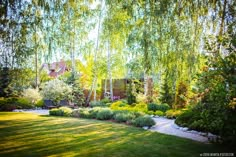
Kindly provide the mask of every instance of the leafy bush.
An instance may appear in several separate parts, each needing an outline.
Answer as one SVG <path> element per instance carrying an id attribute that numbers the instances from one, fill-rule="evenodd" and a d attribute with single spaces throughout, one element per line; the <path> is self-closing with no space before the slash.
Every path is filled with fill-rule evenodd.
<path id="1" fill-rule="evenodd" d="M 68 78 L 67 77 L 66 83 L 70 85 L 71 86 L 72 92 L 71 98 L 72 102 L 78 106 L 80 106 L 84 105 L 85 101 L 85 97 L 83 91 L 83 90 L 80 85 L 80 81 L 78 75 L 74 75 L 72 72 Z"/>
<path id="2" fill-rule="evenodd" d="M 72 114 L 72 109 L 67 107 L 61 107 L 58 109 L 51 109 L 49 112 L 50 115 L 59 116 L 71 116 Z"/>
<path id="3" fill-rule="evenodd" d="M 111 111 L 109 108 L 107 108 L 105 109 L 99 110 L 97 114 L 96 118 L 100 120 L 107 120 L 112 119 L 113 115 L 112 109 Z"/>
<path id="4" fill-rule="evenodd" d="M 146 95 L 142 93 L 138 93 L 136 97 L 138 103 L 147 103 L 148 101 L 148 99 Z"/>
<path id="5" fill-rule="evenodd" d="M 153 103 L 149 103 L 147 106 L 148 110 L 150 111 L 154 111 L 154 113 L 157 109 L 158 110 L 157 104 Z"/>
<path id="6" fill-rule="evenodd" d="M 15 104 L 10 103 L 9 104 L 8 99 L 0 99 L 0 111 L 11 111 L 17 108 L 17 105 Z"/>
<path id="7" fill-rule="evenodd" d="M 105 98 L 100 101 L 105 104 L 106 104 L 111 102 L 112 101 L 108 98 Z"/>
<path id="8" fill-rule="evenodd" d="M 63 116 L 63 111 L 59 109 L 52 109 L 49 111 L 49 115 L 56 116 Z"/>
<path id="9" fill-rule="evenodd" d="M 164 112 L 165 112 L 170 109 L 169 105 L 165 103 L 166 104 L 161 104 L 159 105 L 154 103 L 150 103 L 149 105 L 148 103 L 148 110 L 150 111 L 154 111 L 154 112 L 158 110 Z"/>
<path id="10" fill-rule="evenodd" d="M 72 109 L 68 107 L 60 107 L 59 109 L 63 111 L 63 116 L 71 116 L 72 112 Z"/>
<path id="11" fill-rule="evenodd" d="M 110 107 L 110 108 L 114 110 L 118 110 L 122 107 L 128 107 L 128 104 L 127 104 L 122 101 L 117 101 L 113 103 L 112 103 Z"/>
<path id="12" fill-rule="evenodd" d="M 68 85 L 62 81 L 57 79 L 53 80 L 52 80 L 46 83 L 43 88 L 42 91 L 43 98 L 46 100 L 51 100 L 57 103 L 59 103 L 60 100 L 71 100 L 72 98 L 72 90 L 71 86 Z"/>
<path id="13" fill-rule="evenodd" d="M 18 98 L 12 97 L 10 98 L 0 99 L 0 111 L 11 111 L 15 109 L 30 109 L 34 107 L 27 99 L 23 98 Z"/>
<path id="14" fill-rule="evenodd" d="M 42 97 L 37 89 L 27 88 L 29 89 L 24 90 L 22 94 L 23 98 L 27 99 L 31 104 L 36 104 L 40 99 L 41 101 Z"/>
<path id="15" fill-rule="evenodd" d="M 174 119 L 172 118 L 177 118 L 180 114 L 181 116 L 182 111 L 180 110 L 167 110 L 169 111 L 165 111 L 167 112 L 165 113 L 167 118 Z"/>
<path id="16" fill-rule="evenodd" d="M 155 112 L 153 111 L 148 111 L 147 114 L 152 115 L 154 115 Z"/>
<path id="17" fill-rule="evenodd" d="M 188 101 L 189 93 L 189 85 L 188 83 L 184 81 L 180 81 L 179 83 L 178 81 L 175 97 L 175 103 L 174 105 L 175 109 L 179 109 L 185 107 Z"/>
<path id="18" fill-rule="evenodd" d="M 112 103 L 110 107 L 112 110 L 125 110 L 135 112 L 140 112 L 147 113 L 148 109 L 147 111 L 147 104 L 143 103 L 141 103 L 130 105 L 126 104 L 121 101 L 117 101 L 113 103 Z"/>
<path id="19" fill-rule="evenodd" d="M 122 113 L 118 113 L 114 115 L 114 119 L 118 122 L 127 122 L 132 120 L 136 117 L 135 116 L 132 112 L 124 112 Z"/>
<path id="20" fill-rule="evenodd" d="M 105 103 L 101 101 L 91 101 L 90 104 L 91 107 L 107 107 L 109 106 Z"/>
<path id="21" fill-rule="evenodd" d="M 164 116 L 165 114 L 161 111 L 157 110 L 157 112 L 156 110 L 154 114 L 158 116 Z"/>
<path id="22" fill-rule="evenodd" d="M 83 118 L 92 118 L 90 111 L 88 108 L 82 108 L 78 110 L 78 117 Z"/>
<path id="23" fill-rule="evenodd" d="M 155 122 L 151 117 L 147 116 L 141 116 L 143 117 L 139 117 L 134 120 L 133 124 L 138 127 L 144 127 L 145 126 L 150 127 L 156 124 L 155 123 Z"/>
<path id="24" fill-rule="evenodd" d="M 30 109 L 34 108 L 34 105 L 28 100 L 30 99 L 22 98 L 17 98 L 17 101 L 15 103 L 17 104 L 17 108 L 20 109 Z"/>
<path id="25" fill-rule="evenodd" d="M 43 107 L 44 103 L 45 102 L 41 99 L 42 100 L 37 101 L 35 105 L 37 107 Z"/>
<path id="26" fill-rule="evenodd" d="M 161 104 L 157 106 L 157 110 L 159 110 L 163 112 L 165 112 L 170 109 L 170 106 L 168 104 L 164 103 L 165 104 Z"/>
<path id="27" fill-rule="evenodd" d="M 89 110 L 90 116 L 88 117 L 92 118 L 96 118 L 97 117 L 97 113 L 104 108 L 96 107 L 95 107 Z"/>

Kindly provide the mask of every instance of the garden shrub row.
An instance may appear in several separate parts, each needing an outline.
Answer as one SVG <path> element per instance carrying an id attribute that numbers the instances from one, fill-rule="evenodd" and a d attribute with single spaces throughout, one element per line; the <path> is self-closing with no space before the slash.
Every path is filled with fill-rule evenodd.
<path id="1" fill-rule="evenodd" d="M 53 109 L 49 111 L 50 115 L 59 116 L 69 116 L 81 118 L 86 118 L 102 120 L 113 120 L 120 123 L 122 122 L 124 123 L 133 125 L 139 127 L 143 127 L 145 126 L 150 127 L 154 125 L 156 125 L 155 124 L 154 120 L 150 117 L 149 116 L 145 116 L 143 113 L 125 110 L 114 110 L 114 111 L 109 108 L 102 108 L 98 107 L 92 108 L 83 108 L 72 110 L 66 107 L 62 107 L 58 109 Z"/>
<path id="2" fill-rule="evenodd" d="M 117 101 L 113 103 L 112 103 L 110 107 L 113 110 L 126 110 L 136 112 L 140 112 L 151 115 L 161 116 L 165 116 L 166 113 L 169 109 L 170 111 L 170 106 L 167 104 L 159 104 L 153 103 L 147 104 L 140 102 L 142 103 L 140 103 L 129 105 L 126 103 L 122 101 Z M 172 118 L 175 117 L 174 115 Z"/>
<path id="3" fill-rule="evenodd" d="M 28 101 L 30 100 L 23 98 L 11 97 L 9 98 L 0 98 L 0 111 L 11 111 L 15 109 L 31 109 L 35 107 L 36 106 Z"/>
<path id="4" fill-rule="evenodd" d="M 67 116 L 67 117 L 72 115 L 72 109 L 67 107 L 61 107 L 59 108 L 51 109 L 49 112 L 50 115 L 57 116 Z"/>

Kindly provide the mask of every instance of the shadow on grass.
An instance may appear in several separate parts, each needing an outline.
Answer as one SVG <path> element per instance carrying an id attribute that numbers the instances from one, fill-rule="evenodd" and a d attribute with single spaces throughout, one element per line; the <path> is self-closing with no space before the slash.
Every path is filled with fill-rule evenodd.
<path id="1" fill-rule="evenodd" d="M 142 130 L 142 129 L 115 123 L 92 120 L 59 117 L 41 116 L 37 116 L 29 114 L 0 114 L 0 156 L 55 156 L 87 156 L 91 157 L 96 156 L 100 157 L 103 156 L 123 156 L 132 157 L 145 156 L 149 157 L 154 156 L 163 156 L 161 157 L 170 156 L 199 156 L 200 153 L 209 152 L 216 152 L 223 151 L 217 146 L 204 144 L 180 138 Z"/>

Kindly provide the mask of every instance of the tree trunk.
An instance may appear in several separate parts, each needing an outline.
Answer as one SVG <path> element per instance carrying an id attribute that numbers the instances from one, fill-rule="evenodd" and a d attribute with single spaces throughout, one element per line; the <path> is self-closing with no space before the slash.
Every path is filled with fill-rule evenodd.
<path id="1" fill-rule="evenodd" d="M 94 56 L 94 74 L 91 88 L 90 89 L 88 96 L 86 100 L 86 104 L 88 104 L 90 100 L 93 90 L 94 92 L 94 100 L 96 103 L 96 93 L 97 95 L 96 91 L 97 77 L 97 64 L 96 66 L 97 60 L 97 54 L 99 46 L 99 39 L 101 23 L 102 13 L 102 8 L 104 7 L 101 7 L 98 21 L 98 28 L 97 35 L 96 48 Z M 101 3 L 103 4 L 103 0 Z"/>
<path id="2" fill-rule="evenodd" d="M 107 53 L 108 51 L 107 58 L 107 65 L 109 78 L 110 84 L 110 98 L 113 102 L 113 88 L 112 79 L 111 64 L 111 55 L 110 42 L 108 42 L 108 49 Z"/>

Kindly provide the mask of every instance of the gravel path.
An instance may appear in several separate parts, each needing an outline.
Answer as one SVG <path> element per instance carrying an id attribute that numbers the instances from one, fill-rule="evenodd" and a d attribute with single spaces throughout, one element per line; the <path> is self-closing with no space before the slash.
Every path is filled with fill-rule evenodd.
<path id="1" fill-rule="evenodd" d="M 192 132 L 188 132 L 186 127 L 181 129 L 175 124 L 173 119 L 169 119 L 160 117 L 157 118 L 153 118 L 153 119 L 156 123 L 157 124 L 150 129 L 152 131 L 156 131 L 165 134 L 172 135 L 176 136 L 190 139 L 201 142 L 207 143 L 209 142 L 208 137 L 203 136 L 201 135 L 197 132 L 196 131 Z"/>
<path id="2" fill-rule="evenodd" d="M 22 112 L 31 113 L 35 113 L 41 115 L 49 115 L 49 110 L 45 109 L 41 109 L 37 110 L 15 110 L 12 112 Z"/>

